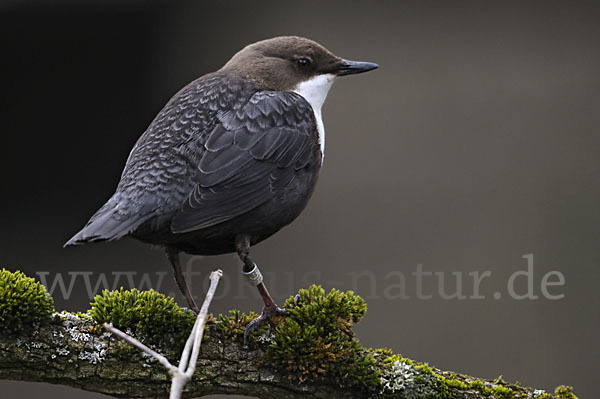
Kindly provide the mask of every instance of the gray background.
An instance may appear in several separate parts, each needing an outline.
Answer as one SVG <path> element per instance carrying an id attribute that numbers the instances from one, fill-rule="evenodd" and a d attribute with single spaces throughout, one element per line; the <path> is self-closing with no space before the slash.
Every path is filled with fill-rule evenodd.
<path id="1" fill-rule="evenodd" d="M 313 281 L 329 288 L 354 289 L 368 300 L 369 312 L 355 330 L 364 346 L 384 347 L 443 368 L 487 378 L 498 377 L 549 390 L 560 384 L 573 385 L 580 398 L 595 397 L 595 370 L 600 352 L 599 235 L 600 63 L 600 8 L 591 2 L 265 2 L 156 3 L 108 1 L 83 7 L 75 2 L 32 3 L 11 2 L 0 5 L 0 29 L 3 55 L 2 126 L 2 195 L 0 199 L 0 265 L 29 273 L 83 271 L 169 272 L 160 291 L 177 292 L 163 253 L 131 240 L 62 250 L 61 246 L 112 193 L 131 146 L 172 94 L 196 77 L 218 68 L 246 43 L 287 33 L 313 38 L 344 58 L 379 62 L 381 69 L 364 75 L 340 79 L 332 89 L 323 111 L 327 135 L 325 163 L 314 198 L 296 222 L 253 250 L 278 302 Z M 205 272 L 220 266 L 228 276 L 212 309 L 216 314 L 235 307 L 247 311 L 260 309 L 260 299 L 238 279 L 240 265 L 232 255 L 194 260 L 194 270 Z M 453 272 L 463 272 L 465 294 L 472 294 L 466 273 L 492 271 L 480 290 L 487 299 L 445 300 L 438 295 L 435 279 L 424 285 L 425 292 L 435 294 L 431 300 L 417 300 L 411 274 L 420 263 L 425 271 L 446 272 L 449 292 Z M 506 283 L 511 274 L 527 267 L 523 255 L 533 253 L 535 293 L 539 295 L 542 275 L 555 270 L 564 274 L 566 283 L 550 292 L 566 294 L 562 300 L 516 300 L 507 296 Z M 1 381 L 2 396 L 97 398 L 104 396 L 56 386 Z M 57 309 L 84 310 L 90 300 L 80 279 L 68 301 L 55 294 Z M 391 272 L 405 273 L 408 299 L 390 298 Z M 199 276 L 194 293 L 202 294 Z M 520 279 L 518 293 L 527 288 Z"/>

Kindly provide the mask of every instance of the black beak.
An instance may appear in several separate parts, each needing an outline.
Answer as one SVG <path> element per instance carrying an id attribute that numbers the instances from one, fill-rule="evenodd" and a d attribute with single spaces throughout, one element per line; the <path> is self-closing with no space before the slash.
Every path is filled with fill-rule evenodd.
<path id="1" fill-rule="evenodd" d="M 379 67 L 377 64 L 369 62 L 362 62 L 356 61 L 344 60 L 344 64 L 340 68 L 337 74 L 339 76 L 362 73 L 375 69 Z"/>

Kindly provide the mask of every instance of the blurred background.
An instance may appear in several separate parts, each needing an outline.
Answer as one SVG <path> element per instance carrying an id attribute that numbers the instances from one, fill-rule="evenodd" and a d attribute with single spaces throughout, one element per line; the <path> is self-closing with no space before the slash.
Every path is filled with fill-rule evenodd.
<path id="1" fill-rule="evenodd" d="M 325 162 L 318 187 L 307 209 L 294 223 L 252 250 L 278 303 L 310 283 L 357 292 L 366 299 L 370 310 L 355 330 L 364 346 L 384 347 L 438 367 L 486 378 L 502 378 L 551 391 L 559 384 L 573 385 L 580 399 L 597 395 L 595 369 L 600 353 L 600 249 L 600 159 L 600 7 L 595 2 L 422 2 L 416 1 L 336 2 L 222 1 L 218 2 L 62 1 L 49 2 L 7 1 L 0 4 L 0 30 L 2 81 L 0 103 L 2 137 L 0 217 L 0 266 L 45 278 L 48 284 L 63 277 L 67 290 L 73 276 L 72 292 L 65 296 L 57 283 L 53 293 L 57 309 L 86 310 L 91 299 L 83 276 L 89 276 L 92 291 L 102 273 L 110 283 L 121 273 L 118 285 L 139 286 L 145 272 L 151 286 L 183 302 L 163 253 L 133 240 L 63 249 L 63 245 L 113 193 L 131 147 L 169 98 L 188 82 L 221 66 L 244 45 L 278 35 L 299 35 L 314 39 L 344 58 L 378 62 L 380 70 L 339 80 L 330 93 L 323 112 L 327 135 Z M 233 255 L 189 259 L 194 293 L 202 298 L 209 270 L 219 267 L 227 274 L 211 310 L 216 314 L 232 308 L 260 311 L 260 297 L 239 276 L 240 264 Z M 0 391 L 25 397 L 102 398 L 106 396 L 45 384 L 0 381 Z M 526 254 L 533 254 L 532 286 L 537 299 L 516 299 L 508 295 L 507 282 L 515 272 L 527 270 Z M 554 270 L 562 274 L 565 284 L 548 288 L 561 299 L 547 299 L 540 288 L 545 274 Z M 432 298 L 419 300 L 414 274 L 420 265 L 424 272 L 443 272 L 425 279 L 422 290 Z M 456 292 L 456 276 L 462 276 L 463 299 L 446 299 L 439 293 L 439 275 L 446 293 Z M 469 273 L 492 273 L 482 282 L 477 300 Z M 515 292 L 526 293 L 529 284 L 524 276 L 515 279 Z"/>

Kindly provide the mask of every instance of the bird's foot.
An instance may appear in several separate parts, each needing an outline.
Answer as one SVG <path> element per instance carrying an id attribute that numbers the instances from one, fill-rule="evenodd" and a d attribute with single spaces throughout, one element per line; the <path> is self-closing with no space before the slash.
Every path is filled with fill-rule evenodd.
<path id="1" fill-rule="evenodd" d="M 197 316 L 199 313 L 199 309 L 194 310 L 194 309 L 186 307 L 183 308 L 184 314 L 187 314 L 187 312 L 191 312 L 194 316 Z"/>
<path id="2" fill-rule="evenodd" d="M 246 341 L 248 335 L 252 332 L 256 330 L 268 322 L 273 318 L 278 317 L 284 317 L 288 315 L 288 311 L 278 306 L 273 304 L 273 306 L 264 306 L 261 315 L 248 323 L 244 332 L 244 341 Z"/>
<path id="3" fill-rule="evenodd" d="M 200 309 L 191 295 L 191 293 L 188 297 L 186 294 L 186 298 L 188 305 L 188 307 L 185 307 L 184 310 L 187 309 L 187 311 L 189 311 L 193 312 L 196 316 L 200 313 Z"/>

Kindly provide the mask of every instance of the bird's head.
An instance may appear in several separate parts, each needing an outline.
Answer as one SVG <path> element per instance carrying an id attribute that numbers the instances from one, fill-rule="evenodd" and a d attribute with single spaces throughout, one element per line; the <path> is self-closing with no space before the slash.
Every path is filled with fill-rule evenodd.
<path id="1" fill-rule="evenodd" d="M 247 46 L 232 57 L 221 70 L 256 80 L 266 89 L 282 91 L 295 91 L 303 95 L 313 106 L 322 104 L 333 82 L 337 77 L 365 72 L 377 68 L 377 63 L 349 61 L 335 55 L 319 44 L 309 39 L 293 36 L 285 36 L 260 41 Z"/>

